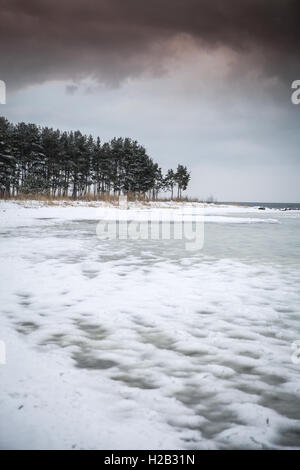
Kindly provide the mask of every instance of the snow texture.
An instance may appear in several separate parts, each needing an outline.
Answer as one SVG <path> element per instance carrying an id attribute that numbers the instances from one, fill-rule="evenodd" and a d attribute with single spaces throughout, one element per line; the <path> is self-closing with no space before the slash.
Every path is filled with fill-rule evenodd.
<path id="1" fill-rule="evenodd" d="M 34 201 L 24 203 L 0 202 L 1 311 L 0 318 L 0 339 L 6 344 L 6 365 L 0 365 L 0 448 L 37 449 L 157 449 L 300 448 L 300 366 L 291 361 L 291 343 L 300 338 L 299 212 L 289 214 L 267 209 L 262 215 L 257 208 L 209 205 L 200 210 L 196 204 L 153 204 L 149 207 L 133 205 L 121 215 L 130 219 L 163 210 L 169 213 L 200 214 L 205 220 L 205 243 L 203 251 L 188 253 L 180 240 L 114 240 L 100 241 L 96 235 L 96 223 L 105 217 L 118 218 L 121 211 L 98 203 L 90 207 L 86 204 L 47 206 Z"/>

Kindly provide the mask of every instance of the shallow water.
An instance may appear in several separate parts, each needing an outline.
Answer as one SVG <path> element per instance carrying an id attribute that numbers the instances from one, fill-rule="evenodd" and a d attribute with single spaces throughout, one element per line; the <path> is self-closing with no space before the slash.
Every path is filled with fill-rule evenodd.
<path id="1" fill-rule="evenodd" d="M 300 365 L 291 362 L 292 342 L 300 339 L 300 218 L 298 214 L 271 214 L 281 223 L 211 223 L 206 218 L 204 248 L 196 252 L 184 250 L 184 241 L 115 240 L 103 241 L 96 238 L 96 220 L 77 220 L 66 222 L 40 220 L 40 226 L 1 230 L 1 256 L 7 260 L 1 285 L 2 313 L 24 341 L 42 356 L 59 350 L 64 361 L 86 374 L 86 386 L 94 388 L 100 378 L 105 378 L 121 401 L 134 404 L 118 416 L 118 420 L 132 420 L 141 409 L 156 413 L 159 419 L 178 440 L 178 446 L 185 449 L 206 448 L 273 448 L 300 447 Z M 268 219 L 269 215 L 255 213 L 255 218 Z"/>

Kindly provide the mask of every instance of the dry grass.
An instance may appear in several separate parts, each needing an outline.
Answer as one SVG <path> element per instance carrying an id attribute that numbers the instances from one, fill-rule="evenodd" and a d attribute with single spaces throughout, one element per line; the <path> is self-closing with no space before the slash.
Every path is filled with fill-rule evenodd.
<path id="1" fill-rule="evenodd" d="M 80 196 L 75 199 L 70 196 L 51 196 L 37 193 L 25 194 L 20 193 L 20 194 L 13 196 L 0 196 L 0 200 L 23 201 L 37 201 L 51 206 L 64 205 L 73 205 L 77 201 L 82 201 L 87 202 L 90 207 L 98 207 L 92 203 L 99 202 L 104 202 L 111 205 L 119 206 L 119 195 L 109 194 L 97 195 L 89 194 Z M 144 205 L 147 205 L 152 202 L 201 202 L 199 199 L 186 197 L 182 198 L 177 198 L 159 197 L 155 199 L 137 195 L 133 193 L 129 193 L 127 196 L 129 202 L 138 202 Z"/>

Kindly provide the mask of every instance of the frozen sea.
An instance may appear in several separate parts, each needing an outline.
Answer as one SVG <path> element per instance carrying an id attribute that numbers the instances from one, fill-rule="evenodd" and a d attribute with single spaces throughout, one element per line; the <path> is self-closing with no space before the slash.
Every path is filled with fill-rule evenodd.
<path id="1" fill-rule="evenodd" d="M 199 210 L 197 204 L 184 207 L 192 214 L 204 214 L 204 245 L 201 250 L 187 251 L 182 240 L 100 240 L 96 235 L 96 226 L 108 211 L 101 206 L 41 206 L 37 203 L 0 202 L 0 246 L 1 268 L 0 297 L 0 339 L 6 348 L 6 364 L 0 365 L 0 448 L 37 449 L 269 449 L 300 448 L 300 360 L 292 360 L 292 344 L 300 339 L 300 212 L 212 205 Z M 157 212 L 158 207 L 146 208 L 132 207 L 126 213 L 133 217 Z M 165 214 L 181 213 L 183 205 L 165 205 Z M 120 209 L 110 208 L 113 217 Z"/>

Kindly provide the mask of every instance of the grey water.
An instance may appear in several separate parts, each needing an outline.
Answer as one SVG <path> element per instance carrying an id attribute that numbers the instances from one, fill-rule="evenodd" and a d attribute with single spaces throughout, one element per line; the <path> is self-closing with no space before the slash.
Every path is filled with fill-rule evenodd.
<path id="1" fill-rule="evenodd" d="M 261 207 L 273 209 L 285 210 L 300 210 L 300 203 L 296 203 L 272 202 L 223 202 L 220 204 L 231 204 L 240 206 L 245 207 Z"/>

